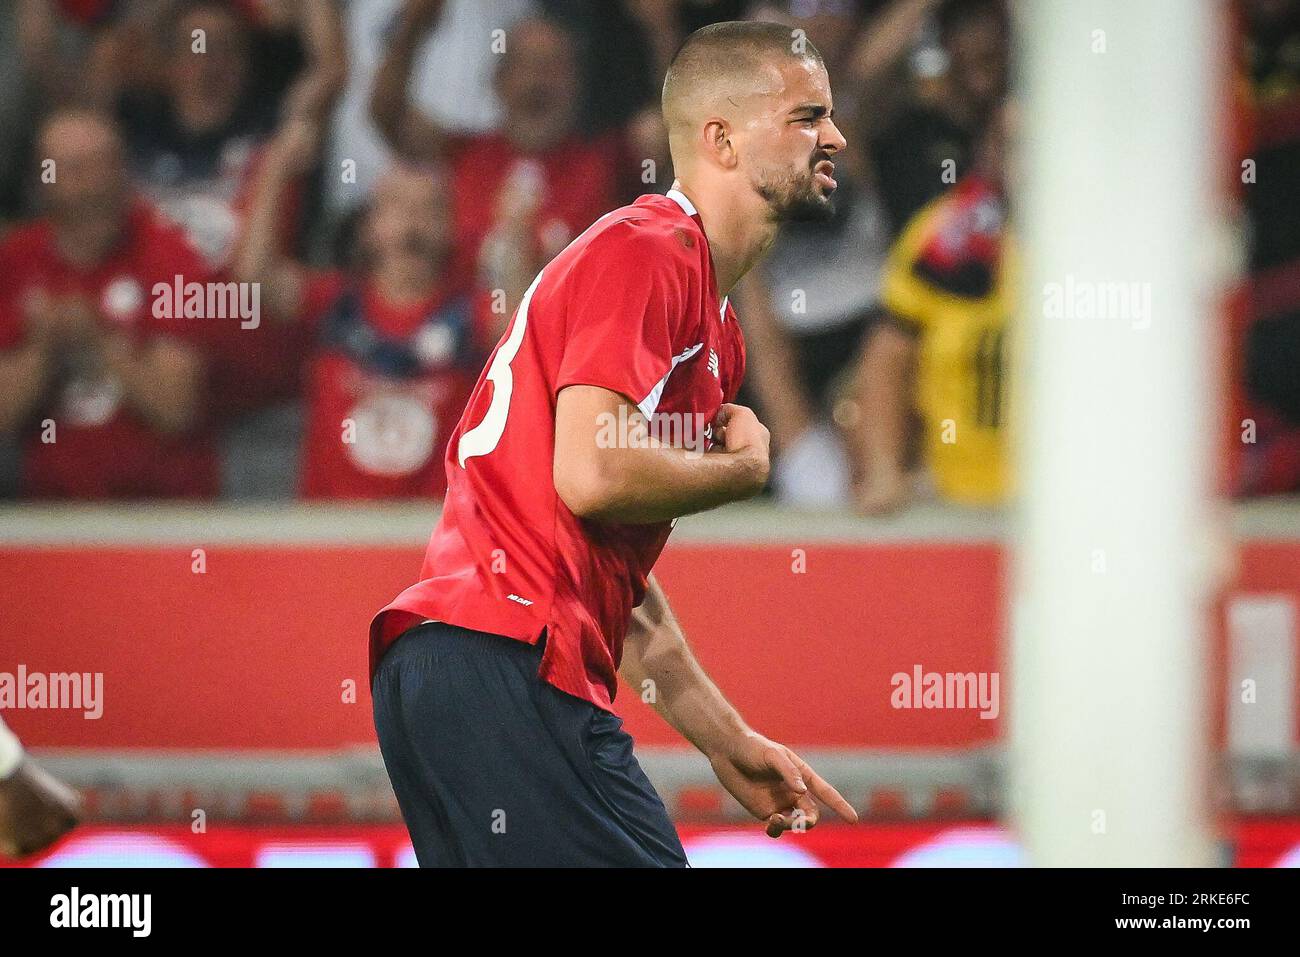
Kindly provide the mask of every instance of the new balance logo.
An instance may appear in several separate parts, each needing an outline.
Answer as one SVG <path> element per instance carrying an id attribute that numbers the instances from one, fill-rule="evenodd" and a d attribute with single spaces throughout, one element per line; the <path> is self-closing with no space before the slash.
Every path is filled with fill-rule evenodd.
<path id="1" fill-rule="evenodd" d="M 708 363 L 708 370 L 716 377 L 720 377 L 718 356 L 714 350 L 710 349 Z"/>

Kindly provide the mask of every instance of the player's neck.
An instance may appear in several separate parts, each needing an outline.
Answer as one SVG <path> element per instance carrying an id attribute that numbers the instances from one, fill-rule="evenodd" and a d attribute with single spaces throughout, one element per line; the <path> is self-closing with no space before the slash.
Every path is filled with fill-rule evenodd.
<path id="1" fill-rule="evenodd" d="M 766 204 L 752 190 L 739 199 L 722 191 L 686 185 L 679 180 L 673 186 L 685 195 L 698 212 L 710 247 L 719 296 L 727 296 L 743 276 L 758 263 L 775 241 L 778 225 L 770 218 Z"/>

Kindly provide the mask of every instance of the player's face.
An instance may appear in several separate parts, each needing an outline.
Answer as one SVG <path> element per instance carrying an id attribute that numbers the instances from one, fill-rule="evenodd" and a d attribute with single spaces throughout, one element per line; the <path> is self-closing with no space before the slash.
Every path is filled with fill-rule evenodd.
<path id="1" fill-rule="evenodd" d="M 785 60 L 779 67 L 780 79 L 769 95 L 761 98 L 761 105 L 746 125 L 745 146 L 753 187 L 767 202 L 775 221 L 826 220 L 834 213 L 830 198 L 836 187 L 832 157 L 846 147 L 846 141 L 832 120 L 833 109 L 828 76 L 824 67 L 812 60 Z"/>

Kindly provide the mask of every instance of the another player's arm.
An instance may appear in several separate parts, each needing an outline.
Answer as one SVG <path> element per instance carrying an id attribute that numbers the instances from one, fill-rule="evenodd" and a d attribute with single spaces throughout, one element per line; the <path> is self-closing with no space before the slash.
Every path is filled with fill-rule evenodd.
<path id="1" fill-rule="evenodd" d="M 720 440 L 722 451 L 709 452 L 662 446 L 647 440 L 628 441 L 620 434 L 614 442 L 608 441 L 608 423 L 637 422 L 641 414 L 630 401 L 616 393 L 596 386 L 572 385 L 561 390 L 557 399 L 553 479 L 561 500 L 577 516 L 595 520 L 628 523 L 661 522 L 753 496 L 763 488 L 769 474 L 768 432 L 748 407 L 724 404 L 713 424 L 715 440 Z"/>
<path id="2" fill-rule="evenodd" d="M 818 799 L 847 821 L 857 821 L 856 813 L 840 794 L 788 748 L 761 735 L 751 729 L 697 662 L 657 580 L 651 575 L 643 603 L 634 610 L 623 648 L 620 675 L 637 693 L 649 699 L 659 714 L 707 757 L 720 782 L 754 816 L 765 823 L 768 835 L 777 837 L 787 829 L 814 827 L 819 817 Z"/>
<path id="3" fill-rule="evenodd" d="M 858 510 L 870 514 L 882 514 L 903 507 L 911 496 L 905 464 L 917 362 L 926 326 L 944 299 L 917 273 L 916 263 L 934 230 L 939 200 L 912 217 L 891 250 L 882 275 L 881 302 L 886 316 L 869 331 L 858 367 L 857 386 L 862 405 L 861 428 L 856 444 L 862 482 L 855 495 Z"/>
<path id="4" fill-rule="evenodd" d="M 333 2 L 313 2 L 309 0 L 297 0 L 294 13 L 302 46 L 306 54 L 306 63 L 286 95 L 287 111 L 292 115 L 306 116 L 318 123 L 326 123 L 346 86 L 349 73 L 348 46 L 345 26 L 339 5 Z"/>
<path id="5" fill-rule="evenodd" d="M 891 0 L 872 17 L 870 22 L 858 35 L 848 60 L 848 68 L 852 83 L 865 94 L 874 94 L 913 47 L 916 35 L 939 4 L 938 0 Z"/>
<path id="6" fill-rule="evenodd" d="M 24 754 L 18 740 L 0 720 L 0 853 L 10 857 L 21 857 L 46 848 L 76 824 L 79 803 L 75 793 L 43 771 Z"/>
<path id="7" fill-rule="evenodd" d="M 29 341 L 9 350 L 0 351 L 0 433 L 16 431 L 24 424 L 48 392 L 55 364 L 51 350 L 41 343 Z"/>

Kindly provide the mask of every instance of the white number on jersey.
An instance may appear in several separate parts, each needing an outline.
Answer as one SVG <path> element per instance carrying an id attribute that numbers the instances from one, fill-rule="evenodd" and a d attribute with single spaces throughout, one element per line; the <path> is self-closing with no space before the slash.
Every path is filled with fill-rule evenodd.
<path id="1" fill-rule="evenodd" d="M 495 449 L 504 432 L 513 390 L 513 372 L 510 366 L 520 349 L 527 324 L 528 309 L 531 298 L 542 277 L 540 271 L 522 298 L 509 337 L 499 347 L 488 370 L 487 379 L 493 383 L 493 395 L 484 418 L 478 425 L 462 434 L 458 444 L 458 462 L 463 469 L 467 460 L 475 456 L 486 455 Z"/>

